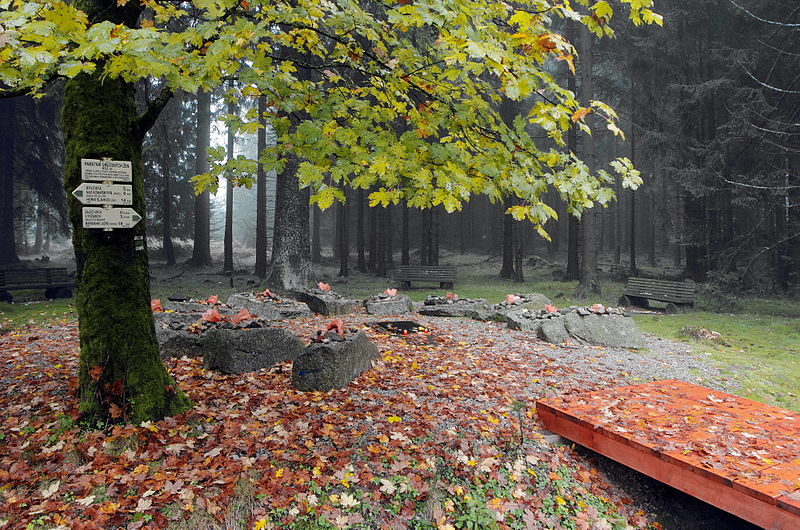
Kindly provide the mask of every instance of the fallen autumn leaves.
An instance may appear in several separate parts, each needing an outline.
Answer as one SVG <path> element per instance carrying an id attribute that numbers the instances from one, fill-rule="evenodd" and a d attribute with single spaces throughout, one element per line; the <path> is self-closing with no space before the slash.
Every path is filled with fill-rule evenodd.
<path id="1" fill-rule="evenodd" d="M 257 373 L 229 376 L 205 370 L 198 358 L 168 361 L 169 370 L 196 405 L 191 412 L 155 423 L 81 431 L 76 425 L 77 328 L 73 325 L 26 330 L 0 336 L 2 448 L 0 452 L 0 527 L 114 528 L 212 527 L 279 528 L 539 528 L 564 524 L 577 528 L 619 528 L 648 525 L 645 516 L 614 495 L 596 472 L 566 448 L 544 444 L 537 430 L 531 382 L 551 393 L 595 389 L 599 381 L 582 381 L 579 389 L 569 388 L 552 368 L 551 349 L 541 344 L 537 355 L 492 347 L 492 334 L 501 330 L 489 323 L 480 337 L 468 340 L 439 333 L 406 337 L 382 335 L 366 330 L 382 351 L 382 362 L 346 388 L 326 393 L 302 393 L 291 389 L 288 363 Z M 312 317 L 281 324 L 307 339 L 328 320 Z"/>

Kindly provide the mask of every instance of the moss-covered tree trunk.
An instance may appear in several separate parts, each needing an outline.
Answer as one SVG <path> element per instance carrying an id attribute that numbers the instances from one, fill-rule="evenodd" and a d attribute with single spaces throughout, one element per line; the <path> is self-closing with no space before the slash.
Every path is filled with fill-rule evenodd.
<path id="1" fill-rule="evenodd" d="M 66 148 L 65 181 L 77 268 L 76 305 L 79 319 L 81 348 L 79 372 L 80 392 L 80 414 L 89 421 L 128 421 L 137 423 L 179 413 L 190 408 L 190 403 L 167 372 L 160 358 L 150 306 L 148 251 L 135 245 L 135 236 L 145 237 L 144 219 L 131 229 L 100 230 L 82 228 L 81 204 L 70 194 L 81 182 L 81 158 L 131 160 L 133 169 L 133 209 L 145 219 L 145 204 L 141 155 L 142 149 L 132 85 L 118 80 L 104 79 L 96 74 L 80 76 L 66 83 L 62 121 Z"/>

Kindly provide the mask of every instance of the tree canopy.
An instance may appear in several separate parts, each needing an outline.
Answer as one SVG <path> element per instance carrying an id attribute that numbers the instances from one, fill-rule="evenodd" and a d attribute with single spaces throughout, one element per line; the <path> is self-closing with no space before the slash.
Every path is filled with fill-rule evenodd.
<path id="1" fill-rule="evenodd" d="M 385 205 L 406 199 L 412 207 L 440 205 L 453 212 L 473 194 L 485 194 L 494 199 L 513 195 L 520 199 L 511 210 L 516 219 L 528 218 L 538 227 L 556 214 L 542 199 L 542 193 L 552 186 L 575 212 L 611 200 L 613 177 L 603 170 L 594 172 L 565 148 L 564 133 L 573 125 L 588 133 L 590 119 L 621 135 L 614 110 L 598 100 L 581 107 L 574 94 L 559 84 L 559 70 L 575 69 L 576 50 L 558 31 L 568 20 L 584 24 L 597 35 L 611 35 L 612 2 L 526 0 L 510 3 L 487 0 L 451 1 L 311 1 L 272 2 L 237 0 L 198 0 L 191 2 L 117 0 L 116 5 L 131 12 L 125 24 L 90 18 L 82 9 L 95 2 L 1 0 L 0 5 L 0 80 L 7 93 L 39 93 L 50 80 L 97 72 L 129 82 L 148 77 L 158 77 L 166 88 L 194 91 L 236 81 L 230 97 L 249 98 L 266 95 L 271 126 L 278 134 L 278 144 L 261 155 L 269 169 L 279 169 L 290 152 L 302 159 L 298 172 L 300 183 L 313 189 L 312 201 L 324 207 L 343 197 L 342 187 L 372 188 L 370 202 Z M 218 163 L 209 174 L 198 177 L 198 186 L 214 188 L 221 171 L 233 172 L 240 184 L 250 184 L 256 162 L 240 158 L 226 164 L 223 151 L 211 152 Z M 652 9 L 652 0 L 621 0 L 617 2 L 634 24 L 662 23 Z M 640 178 L 627 159 L 617 159 L 610 164 L 626 186 L 637 187 Z M 525 112 L 511 120 L 502 120 L 499 110 L 502 99 L 526 102 Z M 244 119 L 228 116 L 242 132 L 252 132 L 259 127 L 255 107 Z"/>

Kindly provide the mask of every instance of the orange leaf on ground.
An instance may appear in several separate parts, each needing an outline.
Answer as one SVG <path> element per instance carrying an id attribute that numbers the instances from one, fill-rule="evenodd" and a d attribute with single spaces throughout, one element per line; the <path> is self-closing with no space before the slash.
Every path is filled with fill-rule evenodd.
<path id="1" fill-rule="evenodd" d="M 92 381 L 96 382 L 99 381 L 101 375 L 103 371 L 103 367 L 99 366 L 94 366 L 89 370 L 89 374 Z"/>
<path id="2" fill-rule="evenodd" d="M 455 293 L 451 292 L 447 292 L 445 296 L 446 299 L 449 300 L 455 301 L 459 299 L 458 295 Z"/>
<path id="3" fill-rule="evenodd" d="M 210 322 L 221 322 L 223 319 L 219 313 L 217 309 L 213 308 L 206 311 L 202 316 L 202 320 Z"/>
<path id="4" fill-rule="evenodd" d="M 218 295 L 211 295 L 206 301 L 210 304 L 212 304 L 213 305 L 218 303 Z"/>
<path id="5" fill-rule="evenodd" d="M 152 299 L 150 303 L 151 311 L 158 312 L 164 312 L 160 299 Z"/>
<path id="6" fill-rule="evenodd" d="M 235 315 L 229 318 L 230 324 L 237 325 L 243 321 L 253 319 L 257 317 L 253 315 L 245 308 L 243 308 Z"/>
<path id="7" fill-rule="evenodd" d="M 317 287 L 322 291 L 329 292 L 330 290 L 330 285 L 326 283 L 322 282 L 318 282 Z"/>
<path id="8" fill-rule="evenodd" d="M 391 296 L 396 296 L 398 291 L 396 290 L 398 289 L 391 288 L 390 289 L 386 289 L 384 292 L 384 294 Z"/>
<path id="9" fill-rule="evenodd" d="M 558 308 L 556 306 L 550 305 L 545 305 L 545 310 L 549 313 L 554 313 L 558 312 Z"/>

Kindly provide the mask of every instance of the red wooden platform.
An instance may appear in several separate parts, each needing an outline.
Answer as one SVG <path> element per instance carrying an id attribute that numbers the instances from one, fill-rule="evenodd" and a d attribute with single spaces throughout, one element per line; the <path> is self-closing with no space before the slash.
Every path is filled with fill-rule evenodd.
<path id="1" fill-rule="evenodd" d="M 656 382 L 546 399 L 537 402 L 537 411 L 546 428 L 623 464 L 764 528 L 779 529 L 800 529 L 800 414 L 676 380 Z"/>

